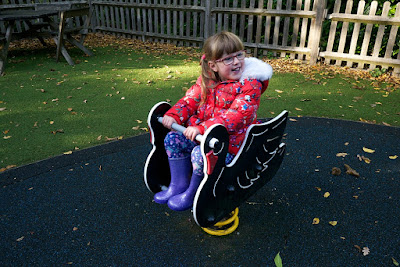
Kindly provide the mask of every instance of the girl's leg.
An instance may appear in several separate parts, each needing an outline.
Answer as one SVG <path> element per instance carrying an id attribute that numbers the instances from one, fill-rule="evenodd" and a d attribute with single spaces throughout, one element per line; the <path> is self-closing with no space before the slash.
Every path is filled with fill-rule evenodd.
<path id="1" fill-rule="evenodd" d="M 182 133 L 174 131 L 170 131 L 166 136 L 164 140 L 164 144 L 165 148 L 168 158 L 180 158 L 190 156 L 191 153 L 193 149 L 197 144 L 196 143 L 192 141 L 187 139 Z"/>
<path id="2" fill-rule="evenodd" d="M 180 211 L 186 210 L 192 207 L 194 199 L 195 194 L 204 176 L 203 170 L 204 164 L 202 154 L 201 156 L 200 146 L 196 146 L 193 150 L 191 154 L 191 159 L 193 168 L 193 172 L 188 189 L 184 192 L 175 196 L 170 198 L 168 202 L 168 206 L 173 210 Z M 226 164 L 230 163 L 233 159 L 234 156 L 228 153 L 226 159 Z"/>
<path id="3" fill-rule="evenodd" d="M 166 137 L 164 141 L 165 148 L 167 153 L 170 167 L 171 177 L 171 181 L 169 186 L 167 190 L 159 192 L 154 195 L 154 199 L 156 203 L 162 204 L 166 204 L 169 199 L 174 196 L 183 192 L 188 188 L 189 184 L 189 180 L 191 169 L 191 164 L 190 153 L 193 148 L 196 144 L 185 137 L 181 133 L 175 132 L 169 132 Z"/>

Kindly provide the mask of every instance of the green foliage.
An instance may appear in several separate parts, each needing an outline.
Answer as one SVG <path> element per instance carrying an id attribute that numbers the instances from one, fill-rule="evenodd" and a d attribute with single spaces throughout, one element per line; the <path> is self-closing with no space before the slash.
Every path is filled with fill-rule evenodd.
<path id="1" fill-rule="evenodd" d="M 380 69 L 378 68 L 373 69 L 375 70 L 370 71 L 371 76 L 374 77 L 378 77 L 386 73 L 388 71 L 384 68 Z"/>

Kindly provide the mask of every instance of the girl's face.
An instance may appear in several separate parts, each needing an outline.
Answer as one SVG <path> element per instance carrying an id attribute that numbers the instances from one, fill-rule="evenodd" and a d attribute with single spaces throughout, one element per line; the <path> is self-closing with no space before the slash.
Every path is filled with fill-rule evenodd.
<path id="1" fill-rule="evenodd" d="M 245 51 L 239 51 L 228 55 L 224 54 L 220 59 L 213 61 L 208 62 L 210 68 L 215 72 L 217 72 L 221 80 L 222 81 L 231 80 L 235 80 L 235 81 L 239 80 L 244 70 L 244 65 Z"/>

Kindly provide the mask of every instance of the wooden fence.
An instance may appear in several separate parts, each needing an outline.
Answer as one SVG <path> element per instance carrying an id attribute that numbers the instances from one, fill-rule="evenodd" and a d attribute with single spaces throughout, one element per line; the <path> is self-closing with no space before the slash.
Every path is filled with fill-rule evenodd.
<path id="1" fill-rule="evenodd" d="M 400 25 L 400 3 L 393 8 L 388 1 L 379 9 L 377 1 L 358 1 L 358 6 L 353 5 L 353 0 L 342 1 L 337 0 L 333 10 L 329 15 L 326 9 L 326 0 L 88 0 L 92 7 L 92 30 L 124 35 L 134 38 L 140 38 L 144 41 L 163 42 L 171 42 L 178 45 L 201 47 L 205 39 L 216 32 L 223 30 L 232 31 L 242 39 L 249 52 L 256 56 L 271 54 L 275 56 L 301 60 L 314 65 L 318 59 L 330 64 L 368 69 L 379 67 L 393 70 L 393 75 L 400 76 L 400 35 L 398 29 Z M 4 3 L 42 2 L 48 0 L 0 0 Z M 340 5 L 343 1 L 347 5 Z"/>
<path id="2" fill-rule="evenodd" d="M 341 5 L 341 1 L 336 1 L 333 13 L 327 16 L 327 19 L 331 21 L 328 43 L 325 51 L 320 53 L 319 56 L 325 59 L 328 64 L 333 62 L 337 65 L 341 65 L 345 64 L 350 67 L 356 67 L 362 69 L 368 69 L 372 70 L 379 66 L 386 69 L 393 68 L 393 72 L 396 76 L 400 76 L 400 54 L 399 50 L 400 42 L 399 33 L 398 29 L 400 25 L 400 3 L 397 4 L 393 18 L 389 17 L 390 3 L 385 1 L 382 10 L 377 10 L 378 2 L 374 1 L 367 7 L 365 1 L 360 1 L 355 14 L 351 12 L 353 1 L 347 1 L 344 13 L 340 13 Z M 334 41 L 340 31 L 339 44 L 335 49 L 334 45 Z M 378 30 L 373 31 L 373 26 L 379 24 Z M 397 49 L 397 55 L 393 54 Z M 379 12 L 382 15 L 375 15 Z M 356 52 L 357 47 L 361 48 Z M 348 30 L 352 27 L 352 32 Z M 341 26 L 338 25 L 341 21 Z M 386 40 L 385 44 L 382 43 Z"/>

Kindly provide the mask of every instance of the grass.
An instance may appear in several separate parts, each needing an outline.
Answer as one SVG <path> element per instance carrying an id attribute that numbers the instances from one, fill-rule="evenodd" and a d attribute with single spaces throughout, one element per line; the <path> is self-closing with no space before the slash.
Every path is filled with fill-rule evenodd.
<path id="1" fill-rule="evenodd" d="M 198 52 L 188 54 L 185 49 L 158 46 L 155 48 L 149 45 L 137 47 L 129 44 L 124 46 L 117 45 L 92 47 L 95 57 L 84 57 L 80 51 L 71 49 L 72 57 L 80 63 L 72 67 L 63 61 L 56 63 L 53 58 L 55 50 L 36 49 L 27 51 L 11 50 L 5 76 L 0 77 L 1 96 L 0 101 L 0 129 L 2 133 L 0 153 L 0 168 L 7 168 L 33 162 L 64 153 L 97 145 L 110 141 L 145 133 L 148 110 L 156 103 L 160 101 L 176 102 L 193 83 L 199 75 Z M 357 78 L 334 72 L 337 70 L 315 68 L 296 72 L 275 73 L 270 82 L 270 86 L 263 96 L 258 117 L 272 117 L 284 109 L 289 110 L 291 116 L 311 116 L 335 118 L 400 126 L 400 94 L 396 84 L 381 79 Z M 283 60 L 277 60 L 270 64 L 289 64 Z M 292 69 L 301 67 L 295 64 Z"/>

